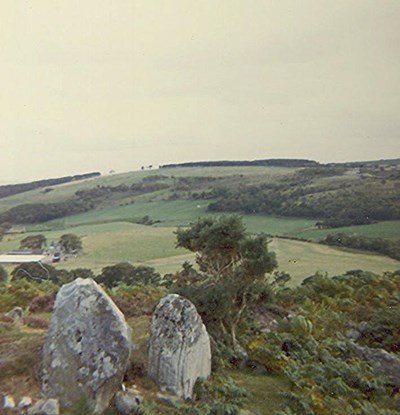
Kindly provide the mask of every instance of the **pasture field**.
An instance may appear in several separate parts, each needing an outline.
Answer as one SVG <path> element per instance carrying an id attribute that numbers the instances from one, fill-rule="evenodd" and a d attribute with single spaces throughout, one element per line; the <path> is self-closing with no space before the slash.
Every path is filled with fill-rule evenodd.
<path id="1" fill-rule="evenodd" d="M 242 215 L 248 231 L 252 233 L 264 233 L 274 235 L 293 236 L 301 232 L 314 227 L 315 220 L 304 219 L 300 218 L 292 218 L 261 215 Z"/>
<path id="2" fill-rule="evenodd" d="M 47 203 L 62 202 L 72 198 L 76 191 L 93 188 L 97 186 L 117 186 L 123 184 L 128 185 L 139 182 L 145 177 L 157 175 L 168 176 L 168 178 L 179 177 L 219 177 L 236 176 L 236 181 L 238 176 L 249 177 L 252 183 L 264 182 L 262 183 L 272 182 L 287 175 L 293 175 L 298 169 L 294 168 L 274 167 L 256 167 L 226 167 L 170 168 L 129 172 L 118 174 L 106 175 L 80 181 L 76 181 L 54 186 L 50 186 L 53 191 L 45 192 L 43 188 L 37 189 L 0 199 L 0 213 L 18 205 L 28 203 Z M 167 194 L 171 191 L 168 189 L 160 193 Z"/>
<path id="3" fill-rule="evenodd" d="M 305 277 L 313 275 L 316 272 L 325 272 L 330 276 L 340 275 L 350 270 L 360 269 L 379 274 L 386 271 L 394 271 L 400 269 L 400 262 L 385 256 L 344 250 L 319 244 L 274 238 L 268 248 L 276 254 L 278 262 L 279 270 L 288 272 L 292 276 L 291 285 L 298 285 Z"/>
<path id="4" fill-rule="evenodd" d="M 109 207 L 95 210 L 36 225 L 30 225 L 26 227 L 28 231 L 33 232 L 48 230 L 66 229 L 77 226 L 115 222 L 135 222 L 146 215 L 150 216 L 153 221 L 160 221 L 153 226 L 169 227 L 186 226 L 204 216 L 213 216 L 219 214 L 207 212 L 208 201 L 179 200 L 171 201 L 160 200 L 151 202 L 141 202 L 120 206 Z M 260 233 L 262 232 L 275 235 L 293 235 L 313 227 L 315 220 L 257 215 L 241 215 L 249 232 L 254 233 Z"/>
<path id="5" fill-rule="evenodd" d="M 123 222 L 112 222 L 108 223 L 76 226 L 67 230 L 81 236 L 85 254 L 55 265 L 59 268 L 71 269 L 80 267 L 91 268 L 95 273 L 99 273 L 104 266 L 110 265 L 123 261 L 128 261 L 136 265 L 147 265 L 152 266 L 162 274 L 178 271 L 185 260 L 194 261 L 194 255 L 187 250 L 175 248 L 175 227 L 159 227 L 147 226 Z M 306 277 L 311 275 L 318 271 L 325 272 L 332 276 L 341 274 L 349 270 L 360 269 L 377 273 L 400 269 L 400 262 L 383 256 L 348 251 L 318 244 L 274 238 L 268 248 L 276 253 L 280 270 L 288 272 L 292 277 L 292 284 L 298 284 Z M 6 236 L 0 244 L 0 251 L 17 248 L 24 235 Z M 50 241 L 57 241 L 66 230 L 53 230 L 42 233 Z"/>
<path id="6" fill-rule="evenodd" d="M 382 238 L 396 240 L 400 239 L 400 221 L 387 221 L 383 222 L 367 225 L 362 225 L 329 229 L 304 229 L 297 232 L 292 232 L 293 235 L 306 239 L 317 240 L 323 239 L 329 234 L 342 233 L 354 236 L 380 237 Z"/>

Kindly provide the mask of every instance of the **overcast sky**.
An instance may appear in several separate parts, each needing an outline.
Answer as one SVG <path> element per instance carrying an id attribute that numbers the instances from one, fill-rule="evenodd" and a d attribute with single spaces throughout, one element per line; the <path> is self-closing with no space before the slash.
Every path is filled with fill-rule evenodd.
<path id="1" fill-rule="evenodd" d="M 400 157 L 400 0 L 18 0 L 0 0 L 0 182 L 16 182 L 98 170 L 105 173 L 112 169 L 118 172 L 136 169 L 143 165 L 200 160 L 277 158 L 285 157 L 308 158 L 326 162 Z"/>

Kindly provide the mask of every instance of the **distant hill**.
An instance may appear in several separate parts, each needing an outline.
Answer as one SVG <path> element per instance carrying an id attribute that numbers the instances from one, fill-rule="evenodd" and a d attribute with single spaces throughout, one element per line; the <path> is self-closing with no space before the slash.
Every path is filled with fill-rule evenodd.
<path id="1" fill-rule="evenodd" d="M 373 224 L 377 222 L 400 220 L 400 159 L 325 164 L 303 159 L 270 159 L 249 161 L 207 161 L 162 165 L 160 170 L 144 170 L 98 177 L 91 180 L 84 180 L 65 186 L 54 185 L 100 175 L 96 173 L 45 180 L 20 185 L 0 186 L 0 223 L 23 224 L 41 223 L 75 214 L 115 207 L 125 208 L 134 204 L 161 201 L 191 201 L 199 205 L 204 205 L 208 213 L 235 213 L 247 215 L 267 215 L 314 220 L 320 230 L 347 226 Z M 159 220 L 156 214 L 151 220 Z"/>
<path id="2" fill-rule="evenodd" d="M 342 166 L 355 167 L 361 167 L 371 165 L 371 166 L 376 165 L 400 165 L 400 158 L 395 158 L 397 159 L 383 159 L 375 160 L 357 161 L 338 163 L 329 163 L 326 165 L 331 166 L 338 165 Z"/>
<path id="3" fill-rule="evenodd" d="M 316 166 L 320 164 L 314 160 L 298 159 L 263 159 L 261 160 L 240 160 L 234 161 L 230 160 L 212 161 L 208 161 L 190 162 L 160 165 L 160 168 L 168 168 L 191 167 L 241 167 L 252 166 L 285 167 L 305 167 Z"/>
<path id="4" fill-rule="evenodd" d="M 102 174 L 98 172 L 91 172 L 93 173 L 80 174 L 82 175 L 67 176 L 59 178 L 44 179 L 42 180 L 25 183 L 16 184 L 10 185 L 4 185 L 0 186 L 0 198 L 4 198 L 13 195 L 44 187 L 53 186 L 70 182 L 96 177 Z"/>

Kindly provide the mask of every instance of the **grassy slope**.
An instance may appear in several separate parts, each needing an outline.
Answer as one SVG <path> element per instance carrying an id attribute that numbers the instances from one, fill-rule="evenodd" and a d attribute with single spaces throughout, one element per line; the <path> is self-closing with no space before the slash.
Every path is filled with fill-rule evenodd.
<path id="1" fill-rule="evenodd" d="M 100 271 L 102 267 L 122 261 L 129 261 L 135 264 L 144 264 L 153 266 L 161 273 L 173 272 L 179 269 L 182 263 L 186 260 L 194 261 L 194 255 L 185 250 L 175 248 L 174 227 L 152 227 L 123 222 L 113 222 L 102 224 L 77 226 L 69 230 L 82 237 L 85 252 L 82 256 L 57 265 L 57 267 L 70 269 L 80 267 L 92 268 L 96 273 Z M 400 262 L 391 259 L 383 256 L 345 251 L 321 245 L 290 240 L 274 239 L 269 248 L 276 253 L 280 269 L 290 273 L 295 284 L 317 271 L 327 272 L 331 275 L 336 275 L 352 269 L 363 269 L 374 272 L 392 271 L 400 268 Z M 8 237 L 0 245 L 0 251 L 18 247 L 19 241 L 24 235 Z M 49 241 L 58 239 L 65 230 L 56 230 L 43 233 Z"/>
<path id="2" fill-rule="evenodd" d="M 343 233 L 355 236 L 359 236 L 380 237 L 388 239 L 400 239 L 400 221 L 389 221 L 368 225 L 363 225 L 346 227 L 331 229 L 323 229 L 319 230 L 317 229 L 301 230 L 298 232 L 293 232 L 295 235 L 305 239 L 318 240 L 323 239 L 327 235 L 333 233 Z"/>
<path id="3" fill-rule="evenodd" d="M 270 415 L 275 411 L 279 410 L 282 403 L 282 398 L 279 394 L 290 391 L 290 386 L 282 376 L 264 375 L 258 375 L 251 371 L 237 370 L 232 370 L 227 373 L 238 385 L 246 388 L 251 394 L 247 408 L 261 415 Z"/>
<path id="4" fill-rule="evenodd" d="M 214 168 L 187 168 L 165 169 L 146 171 L 135 171 L 121 174 L 107 175 L 81 181 L 68 183 L 56 186 L 52 186 L 53 191 L 46 193 L 43 192 L 44 189 L 37 189 L 8 197 L 0 200 L 0 212 L 4 211 L 14 206 L 26 203 L 38 203 L 59 202 L 72 198 L 76 191 L 104 185 L 116 186 L 120 184 L 130 184 L 139 182 L 145 177 L 153 175 L 162 175 L 172 177 L 196 177 L 200 176 L 221 177 L 226 177 L 234 175 L 241 175 L 245 178 L 251 178 L 251 182 L 272 182 L 280 177 L 293 174 L 297 169 L 274 167 L 267 168 L 263 167 L 216 167 Z"/>
<path id="5" fill-rule="evenodd" d="M 183 261 L 194 257 L 189 252 L 174 249 L 175 241 L 173 231 L 176 226 L 184 226 L 202 216 L 207 215 L 207 201 L 179 200 L 172 201 L 158 200 L 163 196 L 162 191 L 154 195 L 139 198 L 134 204 L 127 204 L 122 201 L 109 201 L 115 205 L 43 224 L 28 226 L 27 230 L 43 233 L 49 241 L 57 240 L 61 234 L 68 232 L 76 233 L 82 237 L 85 250 L 84 256 L 57 266 L 66 268 L 85 267 L 92 268 L 97 273 L 103 266 L 121 261 L 130 261 L 137 264 L 144 263 L 154 266 L 162 273 L 172 272 L 178 269 Z M 229 167 L 223 168 L 165 169 L 106 176 L 52 187 L 53 191 L 45 194 L 38 190 L 25 193 L 0 200 L 0 211 L 15 204 L 42 201 L 59 201 L 68 199 L 79 189 L 90 188 L 100 185 L 117 185 L 123 183 L 129 184 L 140 181 L 143 177 L 156 174 L 160 175 L 180 177 L 196 177 L 203 176 L 226 177 L 229 181 L 241 176 L 253 182 L 271 182 L 288 174 L 292 174 L 296 169 L 252 167 Z M 276 251 L 281 269 L 289 272 L 296 282 L 318 270 L 327 271 L 331 276 L 351 269 L 364 269 L 376 272 L 399 269 L 399 262 L 380 256 L 350 252 L 313 244 L 304 244 L 296 241 L 276 240 L 271 244 L 271 249 Z M 313 220 L 252 215 L 245 215 L 244 219 L 249 232 L 262 232 L 279 235 L 294 236 L 318 240 L 330 232 L 344 231 L 349 233 L 396 238 L 400 230 L 400 221 L 330 230 L 315 230 Z M 0 244 L 0 251 L 19 247 L 19 240 L 27 234 L 18 236 L 8 236 Z M 146 215 L 160 222 L 150 228 L 130 223 Z M 349 180 L 356 180 L 350 176 Z"/>
<path id="6" fill-rule="evenodd" d="M 292 284 L 298 284 L 306 277 L 311 275 L 318 271 L 327 272 L 329 276 L 339 275 L 349 270 L 360 269 L 376 273 L 380 273 L 386 271 L 394 271 L 400 269 L 400 262 L 383 256 L 337 249 L 332 247 L 316 244 L 290 240 L 274 239 L 270 245 L 270 249 L 276 253 L 280 270 L 288 272 L 292 277 Z"/>

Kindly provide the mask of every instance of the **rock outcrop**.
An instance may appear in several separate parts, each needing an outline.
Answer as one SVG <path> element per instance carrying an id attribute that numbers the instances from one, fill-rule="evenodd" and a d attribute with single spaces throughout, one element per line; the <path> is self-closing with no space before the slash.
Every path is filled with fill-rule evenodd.
<path id="1" fill-rule="evenodd" d="M 191 302 L 175 294 L 170 294 L 161 300 L 155 310 L 151 324 L 148 371 L 150 377 L 154 379 L 162 392 L 168 392 L 185 399 L 192 397 L 193 387 L 198 378 L 207 378 L 211 371 L 211 356 L 209 336 L 195 307 Z"/>
<path id="2" fill-rule="evenodd" d="M 27 415 L 59 415 L 60 413 L 59 407 L 59 403 L 57 399 L 50 399 L 46 400 L 42 399 L 44 400 L 39 400 L 32 408 L 28 409 Z"/>
<path id="3" fill-rule="evenodd" d="M 390 383 L 391 383 L 398 388 L 400 388 L 400 359 L 396 356 L 382 349 L 376 348 L 363 347 L 358 345 L 354 344 L 353 349 L 355 355 L 367 361 L 374 367 L 376 371 L 386 376 Z"/>
<path id="4" fill-rule="evenodd" d="M 46 398 L 59 398 L 61 408 L 69 408 L 83 399 L 87 401 L 96 413 L 103 412 L 120 386 L 128 364 L 130 349 L 130 330 L 126 323 L 123 315 L 100 286 L 91 279 L 83 279 L 79 278 L 73 282 L 65 285 L 58 292 L 43 351 L 43 362 L 42 389 Z"/>

